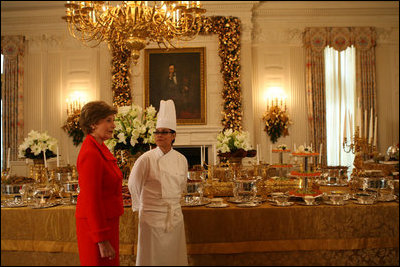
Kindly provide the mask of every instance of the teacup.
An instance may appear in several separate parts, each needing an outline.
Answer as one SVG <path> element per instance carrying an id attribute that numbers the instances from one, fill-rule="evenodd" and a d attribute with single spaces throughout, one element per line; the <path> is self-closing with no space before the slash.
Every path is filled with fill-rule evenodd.
<path id="1" fill-rule="evenodd" d="M 374 196 L 375 195 L 364 193 L 358 193 L 360 194 L 356 194 L 356 197 L 359 203 L 362 204 L 373 204 L 375 199 Z"/>
<path id="2" fill-rule="evenodd" d="M 214 206 L 222 206 L 223 204 L 223 199 L 221 198 L 212 198 L 211 201 L 211 205 Z"/>
<path id="3" fill-rule="evenodd" d="M 303 199 L 307 205 L 314 205 L 315 203 L 315 198 L 314 196 L 306 195 L 307 196 L 303 196 Z"/>
<path id="4" fill-rule="evenodd" d="M 336 205 L 340 205 L 344 203 L 344 201 L 345 195 L 343 194 L 332 194 L 330 195 L 329 196 L 330 201 L 331 199 L 332 204 Z"/>
<path id="5" fill-rule="evenodd" d="M 394 194 L 386 193 L 388 194 L 384 193 L 380 193 L 378 199 L 380 201 L 391 201 L 395 199 L 396 198 Z"/>
<path id="6" fill-rule="evenodd" d="M 273 196 L 272 197 L 275 202 L 279 205 L 283 205 L 287 203 L 289 198 L 290 197 L 286 194 L 282 193 L 275 193 L 271 195 Z"/>

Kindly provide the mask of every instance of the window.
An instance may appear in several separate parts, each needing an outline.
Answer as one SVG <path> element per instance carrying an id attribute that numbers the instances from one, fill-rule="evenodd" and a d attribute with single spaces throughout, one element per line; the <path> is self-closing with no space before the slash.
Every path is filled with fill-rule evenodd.
<path id="1" fill-rule="evenodd" d="M 343 149 L 343 138 L 345 134 L 349 143 L 350 133 L 350 123 L 353 125 L 355 111 L 356 75 L 356 49 L 352 46 L 340 52 L 329 47 L 325 47 L 325 82 L 326 104 L 327 154 L 327 166 L 348 166 L 350 172 L 353 168 L 354 154 L 350 153 L 346 153 Z M 342 132 L 346 126 L 346 133 Z M 349 115 L 352 119 L 350 121 Z"/>

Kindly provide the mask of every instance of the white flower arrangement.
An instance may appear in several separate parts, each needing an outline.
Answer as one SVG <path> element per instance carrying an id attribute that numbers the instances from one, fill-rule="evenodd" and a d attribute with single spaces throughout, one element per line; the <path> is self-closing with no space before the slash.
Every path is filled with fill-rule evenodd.
<path id="1" fill-rule="evenodd" d="M 298 147 L 296 152 L 299 153 L 312 153 L 312 148 L 310 146 L 306 146 L 306 147 L 302 145 L 301 145 Z"/>
<path id="2" fill-rule="evenodd" d="M 156 129 L 156 124 L 157 120 L 156 115 L 157 112 L 153 106 L 149 106 L 143 111 L 141 107 L 133 104 L 130 106 L 126 106 L 118 107 L 118 112 L 115 118 L 115 126 L 113 138 L 105 141 L 105 143 L 112 152 L 115 150 L 129 150 L 132 155 L 134 155 L 139 152 L 144 152 L 150 149 L 150 145 L 155 143 L 154 133 Z"/>
<path id="3" fill-rule="evenodd" d="M 245 131 L 236 131 L 238 130 L 233 131 L 232 129 L 228 129 L 224 131 L 219 133 L 217 137 L 217 152 L 222 153 L 227 153 L 234 152 L 237 150 L 242 149 L 246 151 L 251 150 L 252 148 L 250 142 L 250 140 L 249 133 Z"/>
<path id="4" fill-rule="evenodd" d="M 47 132 L 41 133 L 33 130 L 28 133 L 28 137 L 25 138 L 23 143 L 19 146 L 18 151 L 18 157 L 21 158 L 40 159 L 44 159 L 43 153 L 45 152 L 46 158 L 56 157 L 56 153 L 57 145 L 58 141 L 54 138 L 49 136 Z"/>
<path id="5" fill-rule="evenodd" d="M 287 145 L 285 144 L 281 144 L 276 147 L 280 150 L 286 150 L 287 149 Z"/>

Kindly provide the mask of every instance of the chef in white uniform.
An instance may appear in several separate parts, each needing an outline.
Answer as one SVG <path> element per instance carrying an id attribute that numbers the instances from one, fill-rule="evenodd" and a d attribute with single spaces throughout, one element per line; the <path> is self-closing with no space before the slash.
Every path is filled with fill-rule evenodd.
<path id="1" fill-rule="evenodd" d="M 176 115 L 174 102 L 170 100 L 165 101 L 161 99 L 160 108 L 157 118 L 155 137 L 157 148 L 148 151 L 138 158 L 133 167 L 129 178 L 128 185 L 132 198 L 132 209 L 139 212 L 139 224 L 138 243 L 136 265 L 166 265 L 175 266 L 188 265 L 184 224 L 180 201 L 182 193 L 186 187 L 186 183 L 188 167 L 186 158 L 181 154 L 171 148 L 176 136 Z"/>

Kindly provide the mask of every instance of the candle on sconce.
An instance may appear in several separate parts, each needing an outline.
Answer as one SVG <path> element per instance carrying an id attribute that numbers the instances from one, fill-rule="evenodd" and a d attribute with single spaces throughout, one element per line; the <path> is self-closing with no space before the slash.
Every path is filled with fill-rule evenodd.
<path id="1" fill-rule="evenodd" d="M 214 143 L 213 147 L 213 151 L 214 165 L 217 165 L 217 155 L 216 150 L 216 146 Z"/>
<path id="2" fill-rule="evenodd" d="M 319 157 L 319 164 L 322 165 L 322 143 L 320 144 Z"/>
<path id="3" fill-rule="evenodd" d="M 11 168 L 10 167 L 10 146 L 7 151 L 7 169 Z"/>
<path id="4" fill-rule="evenodd" d="M 359 134 L 361 135 L 361 113 L 360 102 L 360 98 L 358 98 L 357 107 L 356 121 L 355 125 L 359 127 L 359 132 L 360 130 Z"/>
<path id="5" fill-rule="evenodd" d="M 273 163 L 272 158 L 272 145 L 270 145 L 270 164 L 272 164 Z"/>
<path id="6" fill-rule="evenodd" d="M 68 117 L 69 115 L 69 99 L 66 99 L 66 103 L 67 109 L 66 109 Z"/>
<path id="7" fill-rule="evenodd" d="M 373 144 L 376 148 L 377 144 L 377 116 L 375 116 L 374 132 L 374 139 Z"/>
<path id="8" fill-rule="evenodd" d="M 373 111 L 371 107 L 370 113 L 370 117 L 369 130 L 369 134 L 368 138 L 370 139 L 371 145 L 372 143 L 373 137 L 372 133 L 373 135 L 373 113 L 372 113 Z"/>
<path id="9" fill-rule="evenodd" d="M 203 146 L 200 147 L 201 151 L 200 150 L 201 154 L 200 157 L 201 155 L 200 164 L 201 166 L 203 163 Z"/>
<path id="10" fill-rule="evenodd" d="M 346 112 L 344 117 L 344 121 L 343 134 L 343 139 L 347 138 L 347 127 L 346 129 L 347 123 L 347 112 Z"/>
<path id="11" fill-rule="evenodd" d="M 59 149 L 58 145 L 56 149 L 57 157 L 57 168 L 61 167 L 60 166 L 59 157 Z"/>
<path id="12" fill-rule="evenodd" d="M 206 149 L 204 144 L 203 147 L 203 161 L 201 162 L 205 163 L 206 153 Z"/>
<path id="13" fill-rule="evenodd" d="M 45 151 L 43 151 L 44 165 L 45 168 L 47 168 L 47 162 L 46 158 Z"/>
<path id="14" fill-rule="evenodd" d="M 256 156 L 257 164 L 261 163 L 260 162 L 259 155 L 259 144 L 257 144 L 256 147 Z"/>
<path id="15" fill-rule="evenodd" d="M 367 110 L 365 110 L 364 113 L 364 138 L 367 139 Z"/>
<path id="16" fill-rule="evenodd" d="M 350 138 L 352 138 L 354 134 L 353 129 L 353 124 L 352 115 L 348 109 L 349 120 L 350 130 Z"/>
<path id="17" fill-rule="evenodd" d="M 66 146 L 66 153 L 67 165 L 70 165 L 69 157 L 69 153 L 68 144 Z"/>

